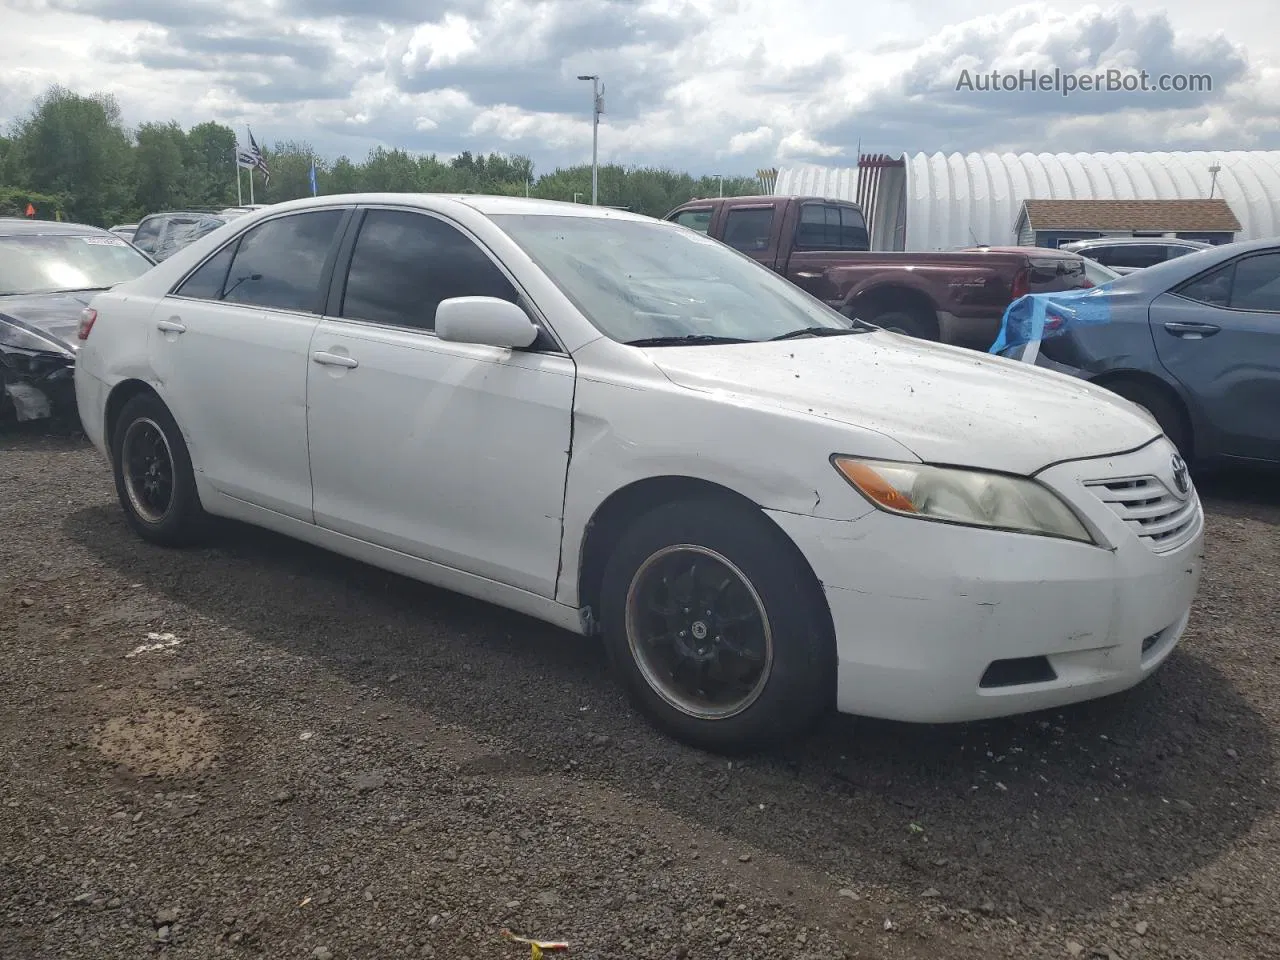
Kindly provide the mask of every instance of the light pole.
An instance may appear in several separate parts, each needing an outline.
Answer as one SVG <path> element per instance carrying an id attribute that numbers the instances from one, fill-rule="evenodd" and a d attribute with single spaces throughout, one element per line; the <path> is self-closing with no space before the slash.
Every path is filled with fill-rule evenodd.
<path id="1" fill-rule="evenodd" d="M 1213 199 L 1218 175 L 1221 170 L 1221 166 L 1215 161 L 1208 169 L 1211 174 L 1211 182 L 1209 192 L 1209 198 Z"/>
<path id="2" fill-rule="evenodd" d="M 713 176 L 718 180 L 719 193 L 719 197 L 723 198 L 723 175 L 717 174 Z"/>
<path id="3" fill-rule="evenodd" d="M 592 205 L 598 205 L 598 134 L 599 118 L 602 111 L 602 88 L 599 75 L 579 75 L 578 79 L 583 81 L 590 80 L 593 86 L 593 137 L 592 160 Z"/>

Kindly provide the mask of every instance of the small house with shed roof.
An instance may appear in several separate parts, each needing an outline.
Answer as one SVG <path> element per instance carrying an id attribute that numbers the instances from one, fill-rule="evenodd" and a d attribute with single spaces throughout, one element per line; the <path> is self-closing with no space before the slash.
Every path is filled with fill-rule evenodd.
<path id="1" fill-rule="evenodd" d="M 1233 242 L 1242 226 L 1226 200 L 1220 199 L 1170 199 L 1166 200 L 1028 199 L 1023 202 L 1015 224 L 1015 233 L 1018 245 L 1056 248 L 1073 241 L 1103 237 L 1171 237 L 1220 244 Z"/>

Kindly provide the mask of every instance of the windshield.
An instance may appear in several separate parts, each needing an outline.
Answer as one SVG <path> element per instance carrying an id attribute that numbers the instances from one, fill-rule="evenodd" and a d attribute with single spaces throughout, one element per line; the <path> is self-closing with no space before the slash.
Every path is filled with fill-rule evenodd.
<path id="1" fill-rule="evenodd" d="M 756 342 L 807 329 L 852 330 L 861 327 L 746 256 L 690 230 L 667 223 L 576 216 L 496 215 L 491 217 L 529 255 L 602 334 L 622 342 L 663 338 L 721 338 Z"/>
<path id="2" fill-rule="evenodd" d="M 0 236 L 0 296 L 35 294 L 106 288 L 141 275 L 153 266 L 151 261 L 120 238 L 107 234 L 86 235 L 34 235 Z"/>

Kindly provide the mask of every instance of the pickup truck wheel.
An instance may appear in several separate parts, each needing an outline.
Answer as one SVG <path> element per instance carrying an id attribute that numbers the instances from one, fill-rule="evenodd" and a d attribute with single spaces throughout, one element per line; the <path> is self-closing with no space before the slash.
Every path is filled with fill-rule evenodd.
<path id="1" fill-rule="evenodd" d="M 902 310 L 889 310 L 873 317 L 868 321 L 888 331 L 920 339 L 937 341 L 938 337 L 936 322 L 914 311 Z"/>
<path id="2" fill-rule="evenodd" d="M 806 729 L 832 701 L 827 693 L 834 676 L 834 648 L 821 591 L 780 531 L 750 510 L 708 498 L 663 504 L 635 520 L 617 544 L 606 566 L 601 594 L 601 624 L 611 665 L 636 706 L 662 730 L 688 745 L 715 752 L 738 753 L 794 736 Z"/>

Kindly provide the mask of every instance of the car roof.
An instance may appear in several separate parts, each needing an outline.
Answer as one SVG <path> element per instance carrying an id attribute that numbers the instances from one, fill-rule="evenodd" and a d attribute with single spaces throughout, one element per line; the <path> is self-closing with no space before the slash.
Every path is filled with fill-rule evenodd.
<path id="1" fill-rule="evenodd" d="M 1214 246 L 1203 241 L 1172 237 L 1145 237 L 1124 236 L 1120 237 L 1107 237 L 1089 238 L 1071 242 L 1069 246 L 1077 246 L 1120 245 L 1131 244 L 1182 245 L 1200 247 Z"/>
<path id="2" fill-rule="evenodd" d="M 499 215 L 540 215 L 656 222 L 654 218 L 631 212 L 608 207 L 561 201 L 491 195 L 431 193 L 354 193 L 309 197 L 273 204 L 262 210 L 254 210 L 251 215 L 257 217 L 338 204 L 392 204 L 422 206 L 429 209 L 443 201 L 466 205 L 486 216 Z"/>
<path id="3" fill-rule="evenodd" d="M 140 223 L 146 220 L 164 217 L 200 217 L 223 218 L 227 215 L 219 211 L 211 210 L 168 210 L 164 211 L 159 211 L 145 216 L 138 222 Z"/>
<path id="4" fill-rule="evenodd" d="M 40 235 L 53 236 L 76 236 L 105 234 L 109 232 L 98 227 L 86 224 L 31 219 L 15 217 L 0 217 L 0 236 L 36 236 Z"/>

